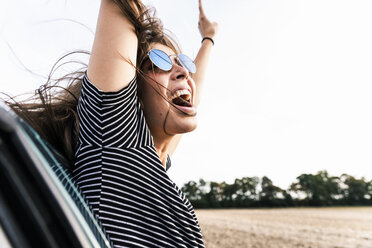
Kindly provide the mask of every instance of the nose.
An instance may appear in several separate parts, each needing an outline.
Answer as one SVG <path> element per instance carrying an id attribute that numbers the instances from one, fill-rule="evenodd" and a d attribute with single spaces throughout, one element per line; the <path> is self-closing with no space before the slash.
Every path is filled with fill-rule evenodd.
<path id="1" fill-rule="evenodd" d="M 175 80 L 181 80 L 186 79 L 189 75 L 189 74 L 188 70 L 181 65 L 177 59 L 176 58 L 173 62 L 173 68 L 172 66 L 173 75 L 172 75 Z"/>

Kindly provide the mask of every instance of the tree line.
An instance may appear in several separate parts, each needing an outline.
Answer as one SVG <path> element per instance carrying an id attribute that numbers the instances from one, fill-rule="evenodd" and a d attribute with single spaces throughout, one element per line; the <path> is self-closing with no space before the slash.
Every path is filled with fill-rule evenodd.
<path id="1" fill-rule="evenodd" d="M 274 184 L 269 178 L 265 176 L 261 178 L 255 177 L 244 177 L 236 180 L 231 184 L 224 182 L 207 182 L 201 178 L 198 182 L 190 181 L 183 185 L 182 190 L 195 208 L 228 208 L 265 207 L 283 207 L 306 206 L 356 206 L 367 205 L 372 206 L 372 180 L 368 181 L 363 177 L 359 179 L 347 174 L 342 174 L 340 177 L 330 176 L 327 171 L 320 171 L 315 174 L 302 174 L 296 178 L 296 181 L 290 185 L 288 189 L 282 189 Z"/>

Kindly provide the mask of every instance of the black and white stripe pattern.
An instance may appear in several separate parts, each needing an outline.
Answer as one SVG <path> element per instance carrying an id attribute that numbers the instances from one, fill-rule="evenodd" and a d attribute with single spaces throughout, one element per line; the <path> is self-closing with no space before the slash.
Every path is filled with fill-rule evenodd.
<path id="1" fill-rule="evenodd" d="M 117 92 L 103 92 L 98 89 L 84 77 L 82 90 L 78 108 L 80 128 L 75 168 L 73 173 L 75 181 L 85 195 L 92 207 L 94 213 L 100 220 L 115 247 L 204 247 L 200 228 L 192 206 L 181 191 L 169 178 L 156 152 L 150 132 L 146 124 L 136 93 L 137 87 L 135 79 L 125 88 Z M 171 166 L 169 157 L 166 166 Z"/>

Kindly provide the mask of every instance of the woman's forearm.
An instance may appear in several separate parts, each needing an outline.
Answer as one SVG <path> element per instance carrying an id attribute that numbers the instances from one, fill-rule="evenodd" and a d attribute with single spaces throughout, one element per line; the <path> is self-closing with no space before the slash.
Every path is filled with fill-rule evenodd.
<path id="1" fill-rule="evenodd" d="M 213 44 L 210 40 L 205 40 L 202 44 L 194 61 L 196 65 L 197 69 L 197 72 L 191 77 L 194 79 L 196 87 L 196 92 L 194 105 L 195 103 L 196 107 L 199 103 L 203 84 L 211 52 Z"/>

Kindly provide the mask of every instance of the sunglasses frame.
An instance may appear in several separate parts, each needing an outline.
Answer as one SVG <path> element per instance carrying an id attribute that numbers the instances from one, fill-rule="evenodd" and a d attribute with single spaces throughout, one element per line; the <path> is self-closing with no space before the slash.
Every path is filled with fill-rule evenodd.
<path id="1" fill-rule="evenodd" d="M 191 73 L 195 73 L 196 71 L 196 66 L 194 62 L 191 58 L 184 54 L 178 54 L 180 55 L 173 54 L 175 55 L 169 55 L 165 52 L 159 49 L 152 49 L 148 52 L 148 56 L 150 60 L 155 66 L 164 71 L 169 71 L 173 68 L 173 64 L 174 64 L 171 58 L 173 56 L 175 56 L 177 61 L 179 65 L 186 69 L 187 71 Z M 160 51 L 160 52 L 165 54 L 169 59 L 171 63 L 171 65 L 170 69 L 167 70 L 162 68 L 156 63 L 153 60 L 150 55 L 150 53 L 153 51 Z M 182 56 L 183 56 L 190 60 L 190 61 L 195 68 L 195 70 L 190 70 L 187 66 L 183 65 L 186 63 L 179 57 Z M 164 60 L 164 58 L 155 53 L 159 58 Z"/>

